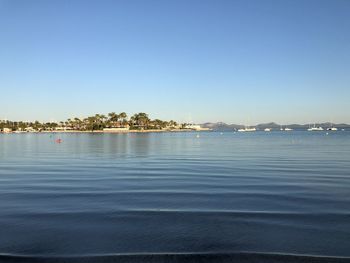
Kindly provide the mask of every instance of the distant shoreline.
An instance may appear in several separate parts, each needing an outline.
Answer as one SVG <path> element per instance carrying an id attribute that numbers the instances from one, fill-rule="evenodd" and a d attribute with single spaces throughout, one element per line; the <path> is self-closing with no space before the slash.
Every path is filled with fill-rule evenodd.
<path id="1" fill-rule="evenodd" d="M 199 130 L 181 129 L 167 130 L 163 130 L 151 129 L 149 130 L 119 130 L 111 131 L 97 130 L 91 131 L 71 130 L 64 130 L 44 131 L 32 131 L 28 132 L 24 131 L 15 131 L 5 133 L 7 134 L 25 134 L 32 133 L 36 134 L 45 133 L 45 134 L 50 133 L 56 134 L 57 133 L 89 133 L 110 134 L 117 134 L 138 133 L 152 133 L 173 132 L 195 132 L 212 131 L 207 129 Z"/>
<path id="2" fill-rule="evenodd" d="M 106 134 L 111 133 L 153 133 L 158 132 L 156 133 L 163 132 L 193 132 L 194 130 L 179 129 L 169 130 L 164 130 L 151 129 L 147 130 L 107 130 L 109 131 L 103 130 L 86 131 L 74 130 L 69 130 L 63 131 L 65 130 L 59 131 L 40 131 L 43 133 L 108 133 Z"/>

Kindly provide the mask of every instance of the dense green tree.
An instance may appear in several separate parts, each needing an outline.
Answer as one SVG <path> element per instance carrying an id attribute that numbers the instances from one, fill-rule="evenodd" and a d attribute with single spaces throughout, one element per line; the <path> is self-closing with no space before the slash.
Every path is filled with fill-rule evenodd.
<path id="1" fill-rule="evenodd" d="M 125 112 L 121 112 L 118 116 L 119 116 L 119 118 L 121 126 L 126 126 L 128 124 L 127 115 Z"/>
<path id="2" fill-rule="evenodd" d="M 133 115 L 130 120 L 130 126 L 139 129 L 147 129 L 148 127 L 149 122 L 150 124 L 150 118 L 149 120 L 148 114 L 142 112 Z"/>
<path id="3" fill-rule="evenodd" d="M 9 128 L 13 130 L 19 130 L 23 131 L 29 128 L 32 128 L 38 131 L 53 130 L 59 127 L 72 129 L 77 130 L 85 130 L 89 131 L 102 130 L 106 127 L 125 127 L 129 125 L 131 129 L 156 129 L 173 128 L 177 126 L 176 122 L 172 120 L 168 122 L 159 119 L 151 120 L 147 114 L 143 112 L 137 113 L 131 116 L 132 117 L 128 120 L 128 115 L 124 112 L 119 113 L 111 112 L 106 116 L 102 114 L 96 114 L 93 116 L 89 116 L 83 119 L 76 118 L 70 118 L 65 121 L 55 122 L 50 122 L 42 123 L 38 121 L 32 122 L 14 121 L 4 120 L 0 121 L 0 129 Z"/>

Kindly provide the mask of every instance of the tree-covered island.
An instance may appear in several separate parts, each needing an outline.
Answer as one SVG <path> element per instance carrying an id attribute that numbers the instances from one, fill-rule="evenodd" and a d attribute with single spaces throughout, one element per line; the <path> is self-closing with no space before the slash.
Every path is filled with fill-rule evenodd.
<path id="1" fill-rule="evenodd" d="M 0 120 L 0 132 L 22 132 L 69 131 L 77 131 L 92 132 L 97 131 L 112 132 L 135 131 L 165 131 L 188 130 L 201 130 L 202 128 L 198 125 L 184 123 L 180 124 L 173 120 L 165 121 L 158 119 L 150 119 L 148 114 L 142 112 L 134 114 L 129 118 L 125 112 L 118 113 L 112 112 L 106 115 L 102 114 L 97 114 L 84 118 L 70 118 L 65 121 L 55 122 L 24 121 Z"/>

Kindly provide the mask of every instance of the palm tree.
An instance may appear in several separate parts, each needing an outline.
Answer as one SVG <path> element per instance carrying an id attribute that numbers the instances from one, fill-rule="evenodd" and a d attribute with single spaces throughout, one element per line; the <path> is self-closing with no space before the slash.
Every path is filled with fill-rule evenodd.
<path id="1" fill-rule="evenodd" d="M 118 122 L 119 116 L 119 115 L 114 112 L 112 112 L 108 114 L 109 117 L 108 122 L 112 124 L 112 126 L 116 126 L 114 125 Z"/>
<path id="2" fill-rule="evenodd" d="M 97 114 L 95 114 L 94 119 L 94 128 L 98 130 L 100 130 L 103 122 L 103 115 Z"/>
<path id="3" fill-rule="evenodd" d="M 121 126 L 125 126 L 127 123 L 127 114 L 124 112 L 122 112 L 118 114 L 118 117 L 121 121 Z"/>
<path id="4" fill-rule="evenodd" d="M 150 120 L 147 115 L 148 114 L 140 112 L 142 113 L 135 114 L 131 117 L 130 122 L 131 122 L 131 126 L 137 126 L 138 128 L 145 129 L 145 128 L 147 129 L 150 122 Z"/>
<path id="5" fill-rule="evenodd" d="M 151 122 L 155 129 L 161 129 L 166 127 L 168 123 L 168 122 L 157 119 L 156 119 Z"/>
<path id="6" fill-rule="evenodd" d="M 96 116 L 91 116 L 86 119 L 85 120 L 87 124 L 87 129 L 93 131 L 96 127 L 97 129 L 96 120 L 97 120 Z"/>
<path id="7" fill-rule="evenodd" d="M 73 123 L 74 130 L 75 129 L 80 130 L 81 128 L 82 122 L 79 118 L 75 117 Z"/>

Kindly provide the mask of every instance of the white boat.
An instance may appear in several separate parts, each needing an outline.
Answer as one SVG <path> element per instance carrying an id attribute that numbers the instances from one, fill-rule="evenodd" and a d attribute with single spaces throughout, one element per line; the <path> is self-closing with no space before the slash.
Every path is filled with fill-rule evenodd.
<path id="1" fill-rule="evenodd" d="M 339 130 L 335 127 L 331 127 L 326 129 L 329 131 L 335 131 Z"/>
<path id="2" fill-rule="evenodd" d="M 336 131 L 339 130 L 335 127 L 333 127 L 333 123 L 330 124 L 332 125 L 328 128 L 326 129 L 329 131 Z"/>
<path id="3" fill-rule="evenodd" d="M 283 129 L 286 131 L 292 131 L 294 129 L 288 128 Z"/>
<path id="4" fill-rule="evenodd" d="M 307 130 L 309 131 L 321 131 L 325 130 L 321 127 L 312 127 Z"/>
<path id="5" fill-rule="evenodd" d="M 256 128 L 252 128 L 246 127 L 244 128 L 238 129 L 238 132 L 252 132 L 256 131 Z"/>
<path id="6" fill-rule="evenodd" d="M 270 132 L 271 130 L 271 128 L 265 128 L 264 131 L 266 132 Z"/>
<path id="7" fill-rule="evenodd" d="M 320 126 L 316 127 L 315 123 L 314 126 L 309 128 L 308 127 L 308 131 L 323 131 L 324 129 Z"/>

